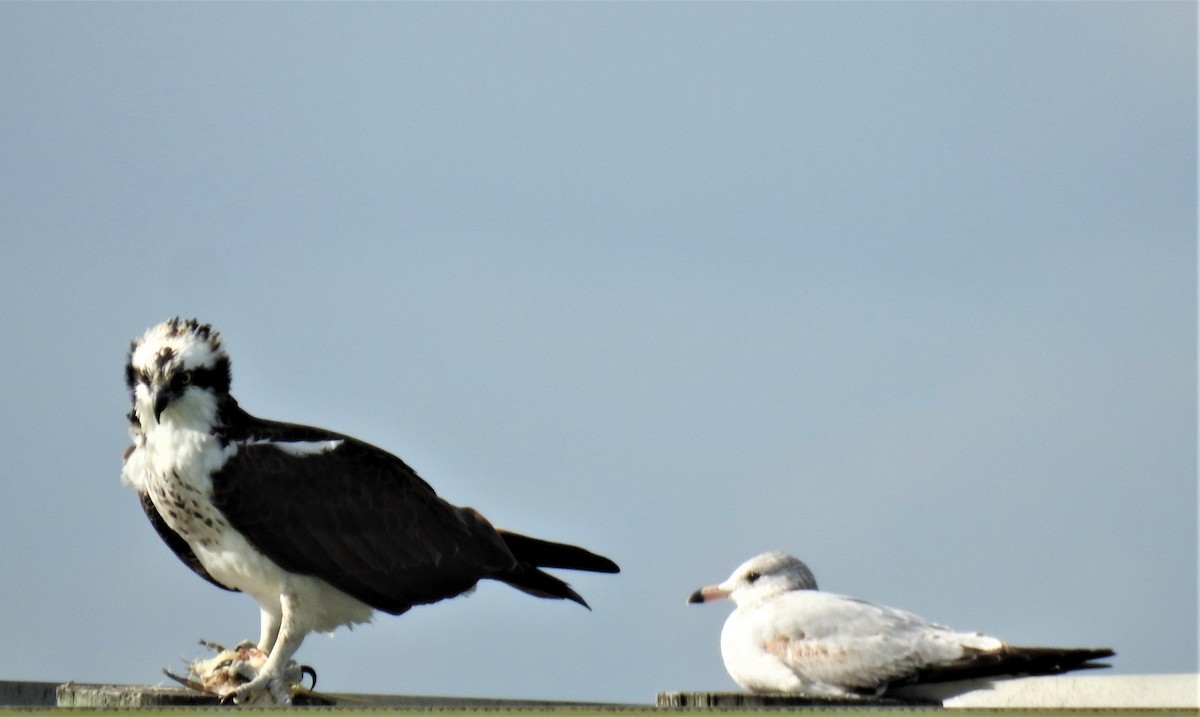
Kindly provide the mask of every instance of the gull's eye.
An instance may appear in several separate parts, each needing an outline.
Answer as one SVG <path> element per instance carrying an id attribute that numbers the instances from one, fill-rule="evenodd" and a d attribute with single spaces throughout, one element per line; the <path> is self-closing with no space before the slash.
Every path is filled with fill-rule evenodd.
<path id="1" fill-rule="evenodd" d="M 745 578 L 748 583 L 753 583 L 758 580 L 762 575 L 756 571 L 752 571 L 747 574 Z"/>

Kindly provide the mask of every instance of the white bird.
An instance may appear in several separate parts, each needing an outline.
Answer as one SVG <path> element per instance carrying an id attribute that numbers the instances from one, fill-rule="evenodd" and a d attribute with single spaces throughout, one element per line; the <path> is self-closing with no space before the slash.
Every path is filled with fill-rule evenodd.
<path id="1" fill-rule="evenodd" d="M 618 573 L 616 563 L 583 549 L 496 529 L 478 511 L 449 504 L 399 458 L 367 443 L 325 429 L 260 419 L 244 411 L 230 394 L 230 362 L 217 333 L 208 325 L 176 318 L 152 327 L 132 343 L 125 374 L 134 409 L 128 415 L 132 445 L 126 452 L 121 479 L 138 491 L 144 511 L 162 540 L 198 575 L 220 587 L 250 594 L 261 607 L 261 631 L 256 650 L 244 647 L 229 654 L 254 653 L 237 659 L 219 655 L 212 667 L 192 668 L 206 686 L 221 685 L 221 693 L 237 702 L 265 696 L 279 703 L 288 703 L 298 671 L 291 659 L 308 633 L 366 622 L 376 609 L 393 614 L 467 592 L 481 579 L 495 579 L 535 596 L 587 603 L 563 581 L 541 570 L 545 567 Z"/>
<path id="2" fill-rule="evenodd" d="M 723 583 L 695 591 L 688 600 L 689 604 L 729 598 L 737 605 L 722 629 L 720 644 L 725 667 L 736 683 L 751 692 L 793 694 L 833 698 L 857 698 L 880 695 L 897 686 L 1006 676 L 1051 674 L 1107 666 L 1089 661 L 1115 655 L 1111 649 L 1018 648 L 983 633 L 958 632 L 909 613 L 851 597 L 819 591 L 813 574 L 803 562 L 782 552 L 768 552 L 746 561 Z"/>

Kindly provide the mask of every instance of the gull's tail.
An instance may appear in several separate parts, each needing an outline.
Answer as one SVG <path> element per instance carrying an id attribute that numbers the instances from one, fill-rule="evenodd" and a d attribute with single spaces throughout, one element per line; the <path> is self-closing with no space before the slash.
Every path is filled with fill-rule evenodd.
<path id="1" fill-rule="evenodd" d="M 1083 669 L 1108 668 L 1108 664 L 1093 661 L 1115 656 L 1116 652 L 1107 648 L 1057 648 L 1023 647 L 1005 645 L 995 650 L 981 650 L 968 648 L 963 657 L 954 662 L 927 668 L 905 683 L 930 683 L 1004 676 L 1035 676 L 1052 675 Z"/>

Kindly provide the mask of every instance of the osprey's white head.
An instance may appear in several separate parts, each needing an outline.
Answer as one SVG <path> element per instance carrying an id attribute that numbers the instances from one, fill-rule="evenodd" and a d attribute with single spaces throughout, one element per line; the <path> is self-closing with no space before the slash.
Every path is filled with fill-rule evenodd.
<path id="1" fill-rule="evenodd" d="M 818 590 L 815 578 L 807 566 L 801 560 L 781 552 L 768 552 L 749 559 L 737 568 L 725 582 L 698 590 L 691 595 L 688 602 L 695 603 L 727 598 L 731 599 L 740 607 L 751 605 L 787 592 L 798 590 Z"/>
<path id="2" fill-rule="evenodd" d="M 231 380 L 229 359 L 221 345 L 219 335 L 207 324 L 200 324 L 194 319 L 173 318 L 149 329 L 132 343 L 126 370 L 126 381 L 131 393 L 134 412 L 143 430 L 148 431 L 163 422 L 212 426 L 219 403 L 228 394 Z"/>

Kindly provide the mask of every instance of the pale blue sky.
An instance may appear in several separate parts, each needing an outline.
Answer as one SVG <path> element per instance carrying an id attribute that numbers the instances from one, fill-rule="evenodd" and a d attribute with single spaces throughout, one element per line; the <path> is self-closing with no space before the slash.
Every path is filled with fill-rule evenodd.
<path id="1" fill-rule="evenodd" d="M 233 357 L 235 395 L 250 412 L 354 433 L 404 457 L 449 500 L 477 507 L 500 526 L 585 545 L 620 562 L 621 576 L 567 575 L 595 610 L 536 600 L 500 585 L 303 646 L 327 690 L 646 702 L 659 690 L 731 689 L 716 643 L 727 608 L 684 605 L 685 596 L 757 553 L 778 548 L 807 559 L 824 589 L 857 595 L 1024 644 L 1115 647 L 1119 674 L 1197 670 L 1196 291 L 1196 12 L 1195 3 L 351 4 L 4 4 L 0 5 L 0 366 L 0 421 L 8 456 L 0 520 L 0 678 L 152 683 L 209 639 L 233 642 L 257 635 L 257 607 L 199 581 L 160 544 L 118 476 L 128 404 L 121 371 L 130 339 L 176 313 L 214 323 Z"/>

